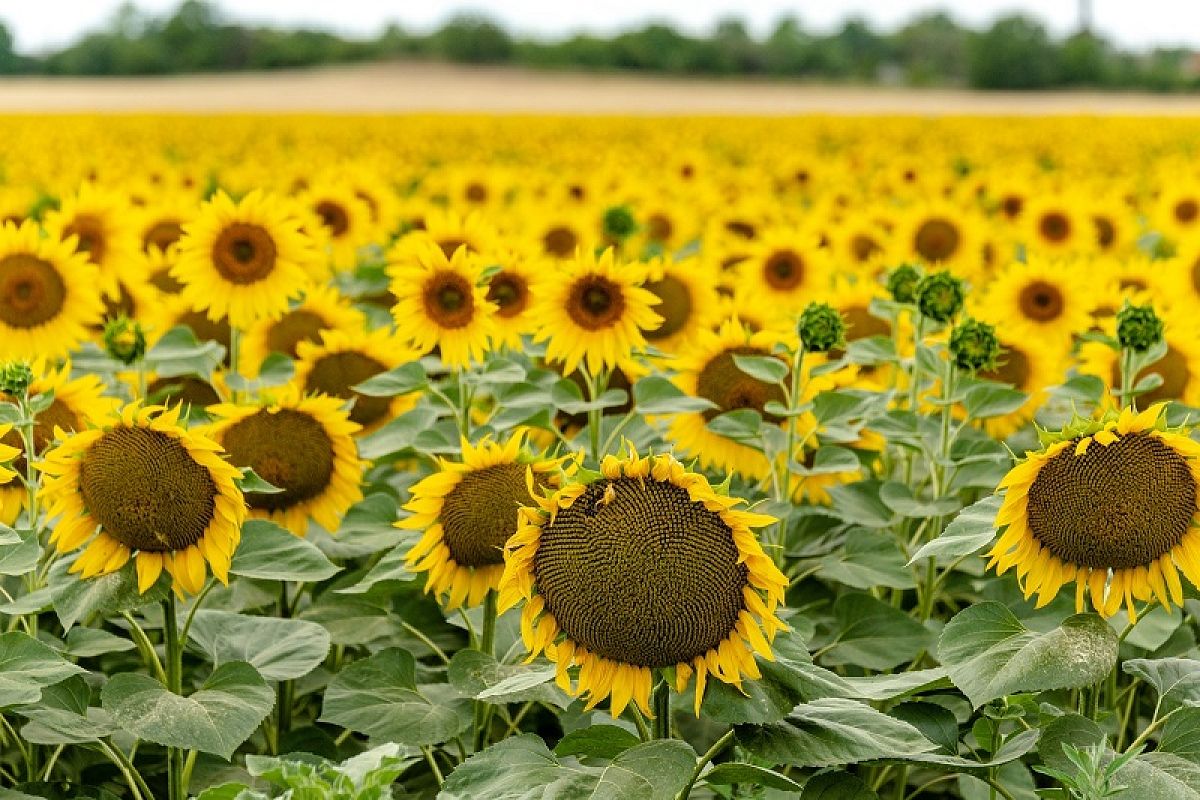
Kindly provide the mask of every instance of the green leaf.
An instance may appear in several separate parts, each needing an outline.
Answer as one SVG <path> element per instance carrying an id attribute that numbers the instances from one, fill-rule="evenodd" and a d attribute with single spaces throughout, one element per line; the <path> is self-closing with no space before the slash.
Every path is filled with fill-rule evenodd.
<path id="1" fill-rule="evenodd" d="M 391 397 L 408 394 L 421 389 L 427 385 L 429 379 L 419 360 L 399 366 L 386 372 L 380 373 L 353 387 L 353 391 L 368 397 Z"/>
<path id="2" fill-rule="evenodd" d="M 708 429 L 714 433 L 736 441 L 753 440 L 757 439 L 763 423 L 761 414 L 753 409 L 739 409 L 720 414 L 707 422 Z"/>
<path id="3" fill-rule="evenodd" d="M 256 473 L 252 467 L 241 467 L 242 477 L 238 482 L 239 486 L 244 493 L 257 494 L 276 494 L 281 493 L 285 490 L 270 483 Z"/>
<path id="4" fill-rule="evenodd" d="M 840 698 L 826 698 L 797 706 L 784 721 L 760 726 L 740 725 L 735 728 L 738 741 L 754 754 L 772 763 L 809 767 L 833 766 L 880 759 L 903 758 L 933 751 L 937 745 L 925 739 L 912 725 L 885 715 L 862 703 Z"/>
<path id="5" fill-rule="evenodd" d="M 946 688 L 952 686 L 942 667 L 860 677 L 849 677 L 841 679 L 846 686 L 846 692 L 844 696 L 875 701 L 890 701 L 925 691 Z"/>
<path id="6" fill-rule="evenodd" d="M 1186 658 L 1163 658 L 1161 659 L 1130 659 L 1123 662 L 1122 667 L 1125 672 L 1138 678 L 1153 686 L 1158 693 L 1162 712 L 1167 713 L 1182 705 L 1193 705 L 1200 704 L 1200 661 Z"/>
<path id="7" fill-rule="evenodd" d="M 469 727 L 472 721 L 472 702 L 449 684 L 417 685 L 415 681 L 415 660 L 411 654 L 399 648 L 389 648 L 348 666 L 335 676 L 327 688 L 320 720 L 380 739 L 416 746 L 437 744 L 451 739 Z"/>
<path id="8" fill-rule="evenodd" d="M 619 754 L 640 744 L 639 738 L 634 734 L 622 728 L 612 725 L 591 725 L 571 732 L 562 738 L 553 752 L 560 757 L 581 756 L 606 759 L 610 760 L 616 758 Z"/>
<path id="9" fill-rule="evenodd" d="M 745 784 L 792 792 L 800 792 L 804 787 L 787 776 L 765 767 L 739 762 L 725 762 L 714 767 L 702 776 L 703 780 L 710 785 L 729 786 L 739 784 Z"/>
<path id="10" fill-rule="evenodd" d="M 209 787 L 196 796 L 195 800 L 270 800 L 270 795 L 251 790 L 245 783 L 230 782 L 216 786 Z"/>
<path id="11" fill-rule="evenodd" d="M 567 414 L 581 414 L 594 410 L 600 410 L 622 406 L 628 401 L 628 394 L 622 389 L 608 389 L 593 401 L 584 399 L 580 385 L 568 378 L 563 378 L 555 383 L 551 390 L 551 401 L 555 407 Z"/>
<path id="12" fill-rule="evenodd" d="M 1070 616 L 1057 628 L 1047 633 L 1038 633 L 1026 628 L 1004 604 L 984 601 L 969 607 L 955 616 L 944 628 L 939 644 L 939 657 L 956 686 L 978 707 L 991 700 L 1011 694 L 1087 686 L 1102 680 L 1116 664 L 1118 646 L 1117 636 L 1103 619 L 1093 613 Z"/>
<path id="13" fill-rule="evenodd" d="M 656 374 L 637 380 L 633 387 L 634 403 L 639 412 L 645 415 L 654 415 L 696 413 L 715 408 L 715 404 L 705 398 L 689 396 L 668 379 Z"/>
<path id="14" fill-rule="evenodd" d="M 891 534 L 858 528 L 849 530 L 843 545 L 819 560 L 820 568 L 819 575 L 825 580 L 837 582 L 853 588 L 865 590 L 881 587 L 901 589 L 910 589 L 914 587 L 912 573 L 906 568 L 904 557 L 895 539 Z"/>
<path id="15" fill-rule="evenodd" d="M 394 526 L 398 516 L 397 500 L 390 495 L 380 492 L 368 495 L 361 501 L 350 508 L 342 519 L 340 527 L 333 537 L 326 536 L 318 540 L 320 549 L 330 558 L 357 558 L 379 552 L 395 545 L 400 534 Z"/>
<path id="16" fill-rule="evenodd" d="M 225 348 L 214 342 L 200 342 L 190 328 L 183 325 L 170 330 L 146 353 L 144 361 L 147 368 L 155 373 L 158 378 L 169 378 L 187 375 L 197 375 L 208 380 L 216 367 L 223 361 Z"/>
<path id="17" fill-rule="evenodd" d="M 948 561 L 970 555 L 982 549 L 991 543 L 996 536 L 995 519 L 1003 500 L 1002 496 L 990 495 L 965 509 L 947 525 L 943 532 L 920 548 L 910 561 L 910 565 L 932 557 Z"/>
<path id="18" fill-rule="evenodd" d="M 1038 754 L 1045 764 L 1053 768 L 1073 771 L 1074 768 L 1062 749 L 1064 744 L 1071 744 L 1081 748 L 1106 742 L 1106 735 L 1095 722 L 1077 714 L 1069 713 L 1053 719 L 1043 727 L 1037 747 Z"/>
<path id="19" fill-rule="evenodd" d="M 1039 739 L 1039 731 L 1035 730 L 1022 731 L 1008 738 L 994 755 L 986 761 L 978 761 L 938 752 L 914 755 L 906 757 L 910 760 L 956 772 L 982 773 L 1021 758 L 1033 750 Z"/>
<path id="20" fill-rule="evenodd" d="M 278 681 L 298 679 L 309 673 L 323 662 L 330 648 L 330 635 L 321 625 L 306 620 L 250 616 L 214 610 L 198 610 L 188 634 L 214 665 L 238 661 L 250 663 L 266 680 Z"/>
<path id="21" fill-rule="evenodd" d="M 190 696 L 184 697 L 171 693 L 155 679 L 135 673 L 120 673 L 110 678 L 100 693 L 104 707 L 124 730 L 142 739 L 162 745 L 210 753 L 229 760 L 238 747 L 250 737 L 270 712 L 274 704 L 274 693 L 252 665 L 242 662 L 230 662 L 217 667 L 201 689 Z"/>
<path id="22" fill-rule="evenodd" d="M 67 634 L 65 642 L 66 646 L 64 653 L 76 658 L 88 658 L 115 652 L 121 652 L 135 649 L 135 644 L 127 639 L 99 629 L 80 627 L 74 627 Z"/>
<path id="23" fill-rule="evenodd" d="M 762 382 L 770 384 L 778 384 L 789 376 L 790 369 L 787 363 L 775 356 L 748 355 L 733 354 L 733 359 L 736 367 L 742 372 Z"/>
<path id="24" fill-rule="evenodd" d="M 394 582 L 409 583 L 418 579 L 419 573 L 412 572 L 407 563 L 407 554 L 412 548 L 411 540 L 398 546 L 383 555 L 358 582 L 350 586 L 335 590 L 343 594 L 365 594 L 381 583 Z M 393 528 L 393 535 L 400 534 Z"/>
<path id="25" fill-rule="evenodd" d="M 837 621 L 835 640 L 826 649 L 824 661 L 832 666 L 852 664 L 875 670 L 887 670 L 911 660 L 931 645 L 933 636 L 925 627 L 904 612 L 865 593 L 853 592 L 840 596 L 834 606 L 834 615 Z"/>
<path id="26" fill-rule="evenodd" d="M 91 690 L 85 679 L 78 674 L 43 690 L 39 701 L 35 704 L 19 707 L 15 711 L 30 721 L 21 728 L 21 736 L 25 741 L 44 745 L 77 744 L 95 741 L 110 735 L 118 729 L 108 712 L 101 708 L 90 707 Z"/>
<path id="27" fill-rule="evenodd" d="M 319 549 L 309 542 L 290 533 L 271 521 L 254 519 L 244 523 L 241 541 L 233 557 L 229 572 L 249 578 L 284 581 L 318 582 L 328 578 L 340 571 Z"/>
<path id="28" fill-rule="evenodd" d="M 1052 389 L 1052 393 L 1068 403 L 1075 402 L 1086 405 L 1099 405 L 1104 395 L 1107 387 L 1101 378 L 1091 375 L 1076 375 L 1067 380 L 1064 384 Z"/>
<path id="29" fill-rule="evenodd" d="M 839 517 L 847 522 L 869 528 L 883 528 L 891 526 L 895 522 L 896 515 L 880 497 L 881 482 L 874 479 L 832 486 L 828 490 L 831 500 L 831 511 Z"/>
<path id="30" fill-rule="evenodd" d="M 832 445 L 826 445 L 818 448 L 815 452 L 811 467 L 797 462 L 791 462 L 789 467 L 792 472 L 798 475 L 807 476 L 853 472 L 861 468 L 861 463 L 853 451 L 843 447 Z"/>
<path id="31" fill-rule="evenodd" d="M 831 770 L 816 774 L 807 781 L 799 800 L 878 800 L 878 795 L 859 778 L 843 771 Z"/>
<path id="32" fill-rule="evenodd" d="M 573 701 L 554 684 L 555 670 L 554 665 L 499 664 L 495 658 L 476 650 L 460 650 L 451 660 L 447 673 L 448 682 L 467 696 L 492 703 L 541 702 L 565 709 Z"/>
<path id="33" fill-rule="evenodd" d="M 891 709 L 890 714 L 916 728 L 928 739 L 938 745 L 948 754 L 957 756 L 959 741 L 958 722 L 953 712 L 944 706 L 927 702 L 913 701 L 902 703 Z"/>
<path id="34" fill-rule="evenodd" d="M 526 734 L 508 738 L 466 760 L 448 776 L 438 800 L 524 800 L 535 797 L 588 798 L 621 798 L 625 800 L 673 800 L 688 782 L 695 765 L 696 755 L 686 743 L 676 740 L 662 740 L 643 743 L 621 753 L 606 766 L 596 767 L 562 764 L 537 736 Z"/>
<path id="35" fill-rule="evenodd" d="M 992 418 L 1009 414 L 1021 408 L 1029 398 L 1026 394 L 1015 389 L 989 382 L 984 382 L 969 389 L 963 400 L 963 407 L 967 414 L 969 420 Z"/>
<path id="36" fill-rule="evenodd" d="M 721 681 L 708 681 L 701 712 L 706 719 L 723 724 L 752 723 L 760 724 L 782 720 L 798 703 L 828 697 L 853 697 L 856 692 L 845 679 L 814 664 L 801 637 L 794 630 L 779 634 L 771 646 L 776 660 L 755 659 L 762 676 L 759 680 L 743 682 L 741 691 Z"/>
<path id="37" fill-rule="evenodd" d="M 27 574 L 36 568 L 42 554 L 42 549 L 37 533 L 33 531 L 17 531 L 18 542 L 9 544 L 0 544 L 0 575 L 14 576 Z"/>
<path id="38" fill-rule="evenodd" d="M 359 457 L 370 460 L 379 460 L 411 448 L 419 435 L 432 427 L 442 415 L 441 411 L 428 405 L 421 404 L 395 418 L 378 430 L 359 439 Z"/>
<path id="39" fill-rule="evenodd" d="M 22 632 L 14 631 L 0 635 L 0 707 L 38 702 L 43 688 L 57 683 L 73 675 L 87 673 L 84 669 L 68 662 L 50 647 Z"/>
<path id="40" fill-rule="evenodd" d="M 135 564 L 131 561 L 115 573 L 83 580 L 68 571 L 75 558 L 59 559 L 52 565 L 48 579 L 55 611 L 64 629 L 68 630 L 78 622 L 87 622 L 94 616 L 117 615 L 164 599 L 169 589 L 169 577 L 164 574 L 155 585 L 142 594 L 138 590 Z"/>
<path id="41" fill-rule="evenodd" d="M 895 512 L 903 517 L 921 519 L 952 514 L 962 507 L 957 497 L 945 496 L 931 500 L 917 499 L 907 485 L 894 481 L 887 481 L 880 488 L 880 499 Z"/>

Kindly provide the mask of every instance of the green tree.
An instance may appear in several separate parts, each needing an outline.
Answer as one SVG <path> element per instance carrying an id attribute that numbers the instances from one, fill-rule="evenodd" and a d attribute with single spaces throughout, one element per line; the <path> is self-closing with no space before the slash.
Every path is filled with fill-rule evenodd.
<path id="1" fill-rule="evenodd" d="M 936 12 L 918 17 L 903 27 L 893 37 L 897 58 L 904 69 L 909 82 L 915 85 L 964 82 L 967 76 L 968 46 L 968 31 L 960 26 L 945 12 Z"/>
<path id="2" fill-rule="evenodd" d="M 969 50 L 969 78 L 972 86 L 987 89 L 1037 89 L 1052 86 L 1059 80 L 1059 52 L 1039 23 L 1023 15 L 1013 15 L 998 19 L 988 30 L 971 36 Z"/>

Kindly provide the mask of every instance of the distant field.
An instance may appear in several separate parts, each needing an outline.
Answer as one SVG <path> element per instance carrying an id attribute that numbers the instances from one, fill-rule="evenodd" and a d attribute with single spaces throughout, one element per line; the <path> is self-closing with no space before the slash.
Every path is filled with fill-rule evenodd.
<path id="1" fill-rule="evenodd" d="M 1192 115 L 1200 113 L 1200 96 L 1068 92 L 1020 93 L 820 86 L 740 80 L 721 81 L 570 73 L 546 73 L 510 68 L 473 68 L 442 65 L 395 63 L 268 73 L 140 78 L 11 78 L 0 81 L 0 111 L 112 110 L 225 111 L 437 111 L 685 114 L 693 113 L 772 114 L 816 113 L 1017 114 L 1084 113 Z"/>

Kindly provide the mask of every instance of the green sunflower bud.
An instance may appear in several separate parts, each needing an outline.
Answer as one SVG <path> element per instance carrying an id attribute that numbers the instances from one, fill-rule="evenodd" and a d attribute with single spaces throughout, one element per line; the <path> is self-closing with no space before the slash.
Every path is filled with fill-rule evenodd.
<path id="1" fill-rule="evenodd" d="M 953 329 L 949 343 L 950 352 L 957 367 L 972 372 L 995 369 L 1000 352 L 1000 344 L 993 326 L 968 317 Z"/>
<path id="2" fill-rule="evenodd" d="M 0 366 L 0 392 L 13 397 L 23 397 L 28 389 L 33 379 L 33 372 L 28 362 L 10 362 Z"/>
<path id="3" fill-rule="evenodd" d="M 886 288 L 897 303 L 912 303 L 915 299 L 916 288 L 922 277 L 920 270 L 911 264 L 902 264 L 888 273 Z"/>
<path id="4" fill-rule="evenodd" d="M 962 309 L 966 298 L 962 281 L 946 270 L 923 277 L 918 283 L 915 289 L 915 301 L 921 314 L 928 318 L 941 323 L 949 323 Z"/>
<path id="5" fill-rule="evenodd" d="M 1117 337 L 1122 347 L 1129 348 L 1137 352 L 1146 352 L 1162 340 L 1164 332 L 1164 324 L 1154 311 L 1152 305 L 1134 306 L 1127 303 L 1117 315 Z"/>
<path id="6" fill-rule="evenodd" d="M 827 352 L 835 347 L 844 346 L 845 324 L 840 313 L 828 304 L 822 303 L 810 303 L 801 314 L 798 324 L 798 332 L 805 349 L 810 352 Z"/>
<path id="7" fill-rule="evenodd" d="M 143 329 L 140 324 L 123 315 L 117 318 L 109 320 L 105 325 L 103 336 L 104 346 L 109 355 L 115 359 L 127 365 L 131 365 L 143 358 L 146 350 L 146 341 Z"/>
<path id="8" fill-rule="evenodd" d="M 624 205 L 611 207 L 605 210 L 602 220 L 603 232 L 608 239 L 623 240 L 634 234 L 638 228 L 637 222 L 630 208 Z"/>

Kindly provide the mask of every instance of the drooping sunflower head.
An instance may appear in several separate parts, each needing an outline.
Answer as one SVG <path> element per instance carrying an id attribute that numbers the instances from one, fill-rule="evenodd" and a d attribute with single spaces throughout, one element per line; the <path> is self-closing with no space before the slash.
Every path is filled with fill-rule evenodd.
<path id="1" fill-rule="evenodd" d="M 493 332 L 496 305 L 487 299 L 487 288 L 482 279 L 482 264 L 461 245 L 449 258 L 439 247 L 423 246 L 405 255 L 396 250 L 401 260 L 392 262 L 389 266 L 396 303 L 393 308 L 397 336 L 408 342 L 422 354 L 431 352 L 436 346 L 443 362 L 452 367 L 464 368 L 483 359 Z"/>
<path id="2" fill-rule="evenodd" d="M 517 532 L 507 543 L 499 606 L 504 610 L 524 600 L 521 632 L 532 657 L 544 652 L 557 666 L 559 685 L 573 694 L 586 694 L 589 709 L 611 696 L 611 713 L 617 717 L 631 700 L 648 714 L 652 669 L 674 668 L 677 691 L 681 691 L 696 677 L 695 706 L 698 715 L 708 675 L 739 687 L 743 677 L 758 678 L 755 651 L 771 659 L 770 640 L 785 625 L 775 616 L 788 582 L 759 544 L 752 529 L 771 523 L 773 518 L 736 508 L 742 501 L 716 493 L 702 474 L 692 472 L 670 455 L 640 458 L 632 450 L 625 458 L 605 457 L 599 478 L 590 483 L 572 483 L 522 510 Z M 573 664 L 581 667 L 573 687 L 567 671 Z"/>
<path id="3" fill-rule="evenodd" d="M 139 588 L 144 593 L 166 569 L 178 594 L 195 594 L 203 588 L 207 567 L 224 584 L 247 509 L 236 481 L 242 473 L 222 458 L 220 446 L 207 437 L 189 431 L 178 424 L 179 411 L 132 404 L 106 418 L 103 427 L 73 433 L 47 453 L 39 468 L 46 475 L 41 491 L 50 518 L 58 517 L 50 539 L 61 553 L 87 546 L 70 568 L 85 579 L 119 570 L 132 557 L 136 558 Z"/>
<path id="4" fill-rule="evenodd" d="M 88 261 L 85 255 L 75 252 L 71 241 L 43 236 L 35 221 L 27 221 L 18 226 L 6 222 L 0 229 L 0 358 L 55 358 L 65 356 L 90 336 L 90 329 L 100 323 L 104 312 L 97 267 Z"/>
<path id="5" fill-rule="evenodd" d="M 1061 431 L 1043 434 L 1043 450 L 1032 452 L 1006 475 L 999 488 L 1006 493 L 995 524 L 1004 531 L 990 553 L 989 565 L 1001 574 L 1014 566 L 1027 598 L 1036 594 L 1039 608 L 1050 602 L 1064 584 L 1076 581 L 1076 607 L 1082 612 L 1086 593 L 1097 612 L 1111 617 L 1124 603 L 1135 620 L 1134 600 L 1181 606 L 1183 601 L 1179 570 L 1194 584 L 1200 585 L 1200 533 L 1193 524 L 1200 500 L 1200 446 L 1182 429 L 1168 429 L 1162 415 L 1163 405 L 1156 405 L 1139 414 L 1130 409 L 1109 411 L 1099 421 L 1079 420 Z"/>
<path id="6" fill-rule="evenodd" d="M 644 329 L 658 326 L 663 319 L 651 308 L 659 303 L 659 298 L 640 285 L 642 270 L 635 265 L 618 263 L 612 249 L 607 249 L 598 257 L 591 253 L 579 252 L 546 287 L 535 303 L 534 316 L 540 325 L 534 341 L 546 341 L 548 360 L 563 362 L 563 373 L 573 373 L 582 362 L 593 375 L 627 361 L 634 351 L 645 347 Z"/>
<path id="7" fill-rule="evenodd" d="M 504 545 L 517 529 L 519 508 L 534 502 L 534 493 L 559 487 L 563 474 L 573 470 L 575 459 L 538 457 L 522 452 L 524 436 L 518 433 L 503 445 L 489 440 L 474 446 L 464 440 L 461 462 L 442 460 L 438 471 L 418 482 L 411 490 L 411 500 L 403 507 L 413 515 L 395 525 L 400 528 L 422 531 L 422 537 L 405 557 L 410 570 L 427 573 L 425 592 L 435 593 L 449 610 L 480 604 L 487 592 L 498 588 L 504 567 Z"/>
<path id="8" fill-rule="evenodd" d="M 230 463 L 241 468 L 249 467 L 281 492 L 251 494 L 246 498 L 253 516 L 274 520 L 298 536 L 305 536 L 310 518 L 327 531 L 336 531 L 345 512 L 362 497 L 361 482 L 366 463 L 359 459 L 354 434 L 359 430 L 337 397 L 302 397 L 293 388 L 253 405 L 220 404 L 207 409 L 217 420 L 208 432 L 226 450 Z"/>
<path id="9" fill-rule="evenodd" d="M 204 205 L 193 221 L 184 225 L 178 259 L 170 274 L 184 285 L 180 295 L 195 309 L 205 311 L 212 321 L 227 317 L 230 323 L 241 330 L 258 320 L 278 318 L 287 310 L 289 301 L 307 287 L 316 254 L 310 240 L 301 232 L 296 218 L 284 203 L 257 190 L 236 201 L 220 191 Z"/>

